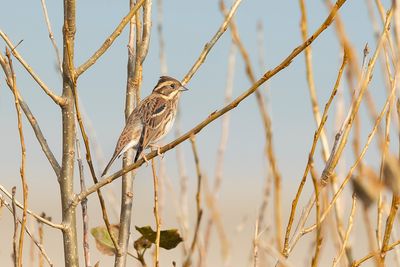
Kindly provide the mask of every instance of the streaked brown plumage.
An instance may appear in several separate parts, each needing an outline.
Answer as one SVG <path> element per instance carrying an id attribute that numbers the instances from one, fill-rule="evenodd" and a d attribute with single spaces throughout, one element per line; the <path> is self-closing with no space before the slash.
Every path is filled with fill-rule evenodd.
<path id="1" fill-rule="evenodd" d="M 135 163 L 144 149 L 160 140 L 162 138 L 169 132 L 174 122 L 176 115 L 179 97 L 181 92 L 187 90 L 178 80 L 168 76 L 161 76 L 157 84 L 150 95 L 141 101 L 137 107 L 132 111 L 122 132 L 119 138 L 113 155 L 110 161 L 107 165 L 102 174 L 104 176 L 116 158 L 119 157 L 129 149 L 132 148 L 136 149 Z"/>

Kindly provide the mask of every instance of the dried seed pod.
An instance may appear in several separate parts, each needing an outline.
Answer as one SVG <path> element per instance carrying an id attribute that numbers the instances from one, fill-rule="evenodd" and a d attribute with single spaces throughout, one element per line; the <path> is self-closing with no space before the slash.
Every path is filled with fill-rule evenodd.
<path id="1" fill-rule="evenodd" d="M 384 162 L 383 169 L 383 179 L 385 184 L 394 194 L 399 195 L 400 193 L 400 164 L 399 160 L 396 156 L 392 155 L 387 155 Z"/>
<path id="2" fill-rule="evenodd" d="M 362 202 L 366 208 L 367 208 L 377 200 L 379 196 L 379 192 L 382 190 L 383 186 L 379 181 L 379 177 L 375 171 L 371 168 L 367 166 L 362 167 L 362 172 L 360 176 L 352 175 L 352 180 L 353 190 L 356 195 Z"/>

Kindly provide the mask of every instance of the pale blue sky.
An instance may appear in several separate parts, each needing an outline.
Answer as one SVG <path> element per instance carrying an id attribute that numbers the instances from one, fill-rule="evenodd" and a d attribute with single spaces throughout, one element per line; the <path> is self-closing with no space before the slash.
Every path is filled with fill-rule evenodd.
<path id="1" fill-rule="evenodd" d="M 269 109 L 271 113 L 278 164 L 283 175 L 285 189 L 297 185 L 304 168 L 315 129 L 305 75 L 304 55 L 299 55 L 291 65 L 268 82 Z M 96 169 L 102 169 L 112 153 L 123 124 L 124 95 L 126 82 L 127 34 L 126 29 L 105 55 L 91 68 L 79 78 L 78 85 L 82 106 L 95 134 L 103 162 L 95 162 Z M 243 42 L 249 53 L 258 77 L 267 70 L 275 66 L 301 42 L 299 26 L 300 14 L 298 1 L 243 1 L 237 12 L 236 20 Z M 251 213 L 258 204 L 265 172 L 263 129 L 255 99 L 252 95 L 231 113 L 231 128 L 227 150 L 223 190 L 227 197 L 244 197 L 255 196 Z M 169 75 L 181 79 L 196 60 L 205 43 L 209 41 L 223 20 L 216 1 L 174 0 L 164 0 L 164 32 Z M 1 0 L 0 28 L 16 43 L 20 40 L 24 40 L 18 47 L 19 52 L 49 86 L 57 93 L 61 93 L 61 80 L 56 70 L 55 54 L 50 42 L 42 14 L 40 1 Z M 226 81 L 227 57 L 231 41 L 229 30 L 219 40 L 198 72 L 187 86 L 191 89 L 181 97 L 182 131 L 186 132 L 214 111 L 222 106 Z M 98 48 L 128 11 L 128 1 L 91 0 L 77 2 L 77 27 L 75 51 L 75 64 L 80 65 Z M 20 186 L 19 173 L 20 157 L 14 103 L 1 71 L 0 76 L 0 121 L 1 129 L 0 148 L 0 183 L 9 188 L 14 185 Z M 23 70 L 15 59 L 14 61 L 19 89 L 41 126 L 42 130 L 57 158 L 60 159 L 61 138 L 60 123 L 60 111 Z M 41 204 L 50 201 L 57 203 L 58 185 L 50 167 L 42 153 L 29 125 L 25 122 L 24 129 L 27 146 L 27 166 L 26 171 L 32 199 L 41 198 L 31 203 L 34 210 L 41 210 Z M 341 60 L 341 50 L 332 26 L 312 44 L 315 81 L 321 109 L 325 103 L 333 86 Z M 372 52 L 376 46 L 365 2 L 360 0 L 347 2 L 340 12 L 345 23 L 346 30 L 361 59 L 364 45 L 368 42 Z M 205 173 L 212 179 L 214 172 L 216 150 L 220 137 L 220 119 L 207 127 L 197 137 L 200 155 Z M 158 38 L 156 28 L 157 5 L 154 1 L 152 36 L 149 52 L 144 65 L 142 96 L 148 95 L 160 75 Z M 328 14 L 323 1 L 306 1 L 310 34 L 320 25 Z M 57 43 L 61 48 L 62 1 L 47 1 L 50 18 Z M 238 53 L 233 96 L 237 96 L 250 86 L 244 71 L 242 60 Z M 261 70 L 258 64 L 256 24 L 260 21 L 264 25 L 266 68 Z M 380 108 L 384 100 L 383 85 L 378 67 L 371 86 L 371 91 Z M 180 145 L 184 151 L 191 182 L 196 180 L 189 141 Z M 178 180 L 175 158 L 175 153 L 170 151 L 165 155 L 169 172 L 174 183 Z M 137 186 L 151 187 L 148 167 L 138 173 Z M 327 122 L 330 145 L 332 144 L 334 111 Z M 371 126 L 368 119 L 363 125 L 364 139 Z M 115 161 L 112 170 L 117 170 L 121 162 Z M 171 132 L 164 142 L 174 139 Z M 0 50 L 4 51 L 4 42 L 0 41 Z M 285 206 L 291 202 L 291 197 L 284 202 Z M 344 91 L 347 98 L 347 83 Z M 146 203 L 153 199 L 147 196 Z M 384 1 L 386 8 L 390 1 Z M 366 114 L 363 107 L 361 113 Z"/>

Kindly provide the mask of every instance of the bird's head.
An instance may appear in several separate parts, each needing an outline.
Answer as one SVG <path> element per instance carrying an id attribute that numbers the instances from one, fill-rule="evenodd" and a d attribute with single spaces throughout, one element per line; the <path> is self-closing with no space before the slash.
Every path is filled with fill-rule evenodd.
<path id="1" fill-rule="evenodd" d="M 153 90 L 153 93 L 157 93 L 167 97 L 168 98 L 173 98 L 177 96 L 183 91 L 189 90 L 181 84 L 181 82 L 171 77 L 167 76 L 161 76 L 157 84 Z"/>

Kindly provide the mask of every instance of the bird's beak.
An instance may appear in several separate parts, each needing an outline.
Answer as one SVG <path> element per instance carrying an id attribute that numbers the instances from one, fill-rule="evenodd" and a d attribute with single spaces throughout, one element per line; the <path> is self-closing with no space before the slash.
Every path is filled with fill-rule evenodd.
<path id="1" fill-rule="evenodd" d="M 184 91 L 188 91 L 189 89 L 184 86 L 181 86 L 179 90 L 179 91 L 183 92 Z"/>

